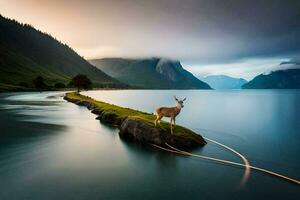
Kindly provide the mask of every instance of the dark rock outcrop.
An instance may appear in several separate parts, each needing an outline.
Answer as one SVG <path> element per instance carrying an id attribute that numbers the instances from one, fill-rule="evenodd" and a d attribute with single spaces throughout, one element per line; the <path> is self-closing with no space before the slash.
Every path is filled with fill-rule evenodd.
<path id="1" fill-rule="evenodd" d="M 122 138 L 136 141 L 140 143 L 149 143 L 159 145 L 161 146 L 166 144 L 167 143 L 173 146 L 178 147 L 189 148 L 193 147 L 204 146 L 207 142 L 199 135 L 198 139 L 193 139 L 193 140 L 178 136 L 170 134 L 170 132 L 146 123 L 138 119 L 126 118 L 122 123 L 120 128 L 120 132 L 119 133 Z"/>

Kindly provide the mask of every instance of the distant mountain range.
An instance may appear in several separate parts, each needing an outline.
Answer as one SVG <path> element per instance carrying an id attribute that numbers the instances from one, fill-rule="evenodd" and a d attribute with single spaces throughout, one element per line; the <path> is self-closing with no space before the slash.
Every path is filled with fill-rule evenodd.
<path id="1" fill-rule="evenodd" d="M 31 84 L 33 79 L 39 75 L 43 76 L 47 83 L 52 85 L 57 82 L 68 83 L 72 77 L 78 74 L 85 74 L 90 78 L 95 86 L 110 86 L 121 87 L 125 85 L 109 76 L 97 68 L 93 66 L 66 45 L 61 43 L 51 36 L 35 29 L 31 25 L 21 24 L 16 21 L 5 18 L 0 15 L 0 84 L 8 84 L 17 85 L 21 82 Z"/>
<path id="2" fill-rule="evenodd" d="M 241 89 L 242 85 L 243 85 L 248 82 L 244 79 L 240 78 L 234 78 L 229 76 L 223 75 L 213 75 L 209 76 L 201 78 L 199 79 L 207 83 L 214 89 Z"/>
<path id="3" fill-rule="evenodd" d="M 203 82 L 198 79 L 192 74 L 183 68 L 179 61 L 162 58 L 131 59 L 115 58 L 104 58 L 100 59 L 90 60 L 90 63 L 94 65 L 112 77 L 120 81 L 136 87 L 142 88 L 161 89 L 211 89 L 209 85 Z"/>
<path id="4" fill-rule="evenodd" d="M 285 65 L 289 64 L 290 65 L 294 65 L 294 67 L 298 67 L 299 69 L 300 65 L 300 58 L 293 58 L 295 59 L 291 59 L 290 61 L 285 61 L 280 63 L 280 65 Z"/>
<path id="5" fill-rule="evenodd" d="M 277 70 L 271 72 L 267 74 L 261 74 L 257 76 L 252 80 L 242 86 L 243 89 L 300 89 L 300 60 L 299 58 L 295 58 L 288 61 L 282 62 L 277 66 Z"/>
<path id="6" fill-rule="evenodd" d="M 244 89 L 300 89 L 300 69 L 289 69 L 285 70 L 280 70 L 272 72 L 271 73 L 266 75 L 262 74 L 257 76 L 252 80 L 241 87 Z"/>

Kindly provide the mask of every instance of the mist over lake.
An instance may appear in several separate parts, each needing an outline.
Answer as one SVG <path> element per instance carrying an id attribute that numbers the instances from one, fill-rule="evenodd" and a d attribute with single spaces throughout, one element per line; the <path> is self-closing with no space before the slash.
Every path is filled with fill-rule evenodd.
<path id="1" fill-rule="evenodd" d="M 198 198 L 211 199 L 299 199 L 300 193 L 299 186 L 281 179 L 252 170 L 249 178 L 244 186 L 239 185 L 245 169 L 200 159 L 168 153 L 155 148 L 124 141 L 118 137 L 118 129 L 95 120 L 96 116 L 85 108 L 67 102 L 62 99 L 63 92 L 50 92 L 34 93 L 0 93 L 0 118 L 1 122 L 0 149 L 0 199 L 194 199 Z M 175 104 L 173 95 L 187 98 L 180 114 L 176 119 L 177 124 L 185 126 L 208 138 L 216 140 L 233 148 L 241 153 L 250 161 L 251 165 L 262 167 L 294 178 L 299 180 L 300 124 L 300 90 L 226 90 L 222 91 L 180 90 L 105 90 L 83 92 L 81 93 L 98 100 L 151 113 L 159 106 L 171 106 Z M 196 154 L 211 156 L 237 162 L 243 162 L 232 153 L 212 143 L 208 143 L 205 147 L 192 150 Z"/>

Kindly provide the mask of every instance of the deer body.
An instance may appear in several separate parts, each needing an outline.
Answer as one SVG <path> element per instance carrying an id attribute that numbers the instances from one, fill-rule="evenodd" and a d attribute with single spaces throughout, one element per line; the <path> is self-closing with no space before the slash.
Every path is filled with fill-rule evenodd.
<path id="1" fill-rule="evenodd" d="M 156 109 L 156 118 L 154 122 L 156 127 L 157 123 L 157 121 L 160 125 L 160 120 L 164 117 L 170 117 L 171 121 L 170 120 L 171 128 L 171 134 L 172 132 L 173 125 L 176 126 L 175 120 L 176 116 L 180 113 L 181 109 L 181 108 L 185 107 L 183 106 L 183 102 L 186 98 L 182 99 L 184 100 L 178 100 L 175 96 L 176 103 L 177 103 L 175 107 L 160 107 Z"/>

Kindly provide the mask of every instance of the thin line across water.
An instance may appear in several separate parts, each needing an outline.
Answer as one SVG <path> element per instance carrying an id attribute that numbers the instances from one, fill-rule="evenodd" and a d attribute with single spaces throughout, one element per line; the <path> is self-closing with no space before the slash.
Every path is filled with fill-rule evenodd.
<path id="1" fill-rule="evenodd" d="M 240 185 L 243 186 L 247 181 L 250 175 L 250 166 L 251 166 L 249 162 L 242 154 L 235 150 L 221 143 L 211 139 L 204 137 L 205 140 L 206 138 L 206 140 L 216 144 L 234 153 L 240 157 L 243 161 L 245 165 L 245 171 Z"/>
<path id="2" fill-rule="evenodd" d="M 165 148 L 154 144 L 150 144 L 153 146 L 162 150 L 178 154 L 188 156 L 192 156 L 200 158 L 214 161 L 219 162 L 225 164 L 229 164 L 242 167 L 247 167 L 245 164 L 243 164 L 226 160 L 216 158 L 212 157 L 204 156 L 195 154 L 181 150 L 178 149 L 166 143 L 165 143 L 170 149 Z M 269 170 L 253 166 L 249 165 L 248 168 L 249 167 L 252 169 L 272 175 L 283 179 L 297 184 L 300 185 L 300 181 L 286 176 Z"/>

